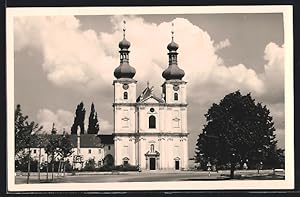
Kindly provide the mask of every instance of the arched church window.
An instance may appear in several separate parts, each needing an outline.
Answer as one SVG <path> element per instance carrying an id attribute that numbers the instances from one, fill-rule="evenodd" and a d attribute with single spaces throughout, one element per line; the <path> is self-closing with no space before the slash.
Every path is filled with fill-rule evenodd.
<path id="1" fill-rule="evenodd" d="M 124 100 L 127 100 L 128 98 L 128 92 L 124 92 L 123 96 Z"/>
<path id="2" fill-rule="evenodd" d="M 178 101 L 178 93 L 174 93 L 174 100 L 177 101 Z"/>
<path id="3" fill-rule="evenodd" d="M 149 118 L 149 128 L 156 128 L 156 120 L 155 116 L 151 115 Z"/>
<path id="4" fill-rule="evenodd" d="M 154 150 L 154 144 L 151 144 L 150 147 L 150 152 L 152 152 L 153 154 Z"/>

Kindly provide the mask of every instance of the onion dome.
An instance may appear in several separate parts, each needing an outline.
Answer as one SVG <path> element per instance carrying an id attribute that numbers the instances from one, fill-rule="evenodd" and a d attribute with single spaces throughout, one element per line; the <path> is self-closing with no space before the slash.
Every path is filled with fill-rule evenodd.
<path id="1" fill-rule="evenodd" d="M 132 78 L 134 77 L 136 72 L 135 68 L 131 66 L 127 63 L 123 63 L 119 65 L 114 71 L 114 75 L 117 79 L 122 78 Z"/>
<path id="2" fill-rule="evenodd" d="M 170 51 L 175 51 L 179 48 L 178 44 L 173 41 L 173 36 L 172 39 L 171 43 L 168 44 L 167 49 Z"/>
<path id="3" fill-rule="evenodd" d="M 180 80 L 184 77 L 185 73 L 184 70 L 183 70 L 178 67 L 177 58 L 178 53 L 176 52 L 179 47 L 177 43 L 174 42 L 174 31 L 172 31 L 172 39 L 171 43 L 168 44 L 167 48 L 169 51 L 168 56 L 169 54 L 169 65 L 167 69 L 163 71 L 162 76 L 167 80 L 175 79 Z M 173 27 L 173 24 L 172 25 Z"/>
<path id="4" fill-rule="evenodd" d="M 125 35 L 125 30 L 126 32 L 125 26 L 123 29 L 123 40 L 119 42 L 119 44 L 120 52 L 119 50 L 120 56 L 120 64 L 114 71 L 114 75 L 117 79 L 122 78 L 133 78 L 136 72 L 135 68 L 129 65 L 129 53 L 130 51 L 128 50 L 130 46 L 130 42 L 126 40 Z M 124 22 L 124 25 L 126 24 L 125 20 Z"/>
<path id="5" fill-rule="evenodd" d="M 162 74 L 163 78 L 167 79 L 165 80 L 177 79 L 181 80 L 184 77 L 185 73 L 185 72 L 176 65 L 169 65 L 169 66 Z"/>
<path id="6" fill-rule="evenodd" d="M 124 49 L 129 49 L 130 45 L 131 45 L 129 41 L 128 42 L 125 38 L 125 36 L 122 41 L 119 42 L 119 47 L 121 50 Z"/>

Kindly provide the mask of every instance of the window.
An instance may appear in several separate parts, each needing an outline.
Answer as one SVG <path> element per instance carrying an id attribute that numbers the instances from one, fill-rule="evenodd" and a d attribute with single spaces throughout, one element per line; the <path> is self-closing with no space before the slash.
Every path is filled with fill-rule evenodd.
<path id="1" fill-rule="evenodd" d="M 149 128 L 156 128 L 156 120 L 155 116 L 151 115 L 149 118 Z"/>
<path id="2" fill-rule="evenodd" d="M 174 100 L 177 101 L 178 101 L 178 93 L 174 93 Z"/>
<path id="3" fill-rule="evenodd" d="M 89 148 L 88 153 L 91 154 L 91 149 L 90 150 Z"/>
<path id="4" fill-rule="evenodd" d="M 151 144 L 150 147 L 150 152 L 152 152 L 153 154 L 154 150 L 154 144 Z"/>
<path id="5" fill-rule="evenodd" d="M 127 100 L 128 98 L 128 92 L 124 92 L 123 96 L 124 100 Z"/>
<path id="6" fill-rule="evenodd" d="M 99 149 L 99 154 L 101 154 L 101 149 Z"/>
<path id="7" fill-rule="evenodd" d="M 111 148 L 109 144 L 108 149 L 109 151 Z"/>
<path id="8" fill-rule="evenodd" d="M 33 153 L 36 154 L 36 149 L 35 150 L 34 148 Z"/>

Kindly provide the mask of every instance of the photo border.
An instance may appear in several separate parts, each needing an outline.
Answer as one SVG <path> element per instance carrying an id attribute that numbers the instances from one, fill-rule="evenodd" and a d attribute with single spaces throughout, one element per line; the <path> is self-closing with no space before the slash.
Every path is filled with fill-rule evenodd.
<path id="1" fill-rule="evenodd" d="M 256 188 L 257 185 L 248 185 L 248 188 L 244 188 L 244 183 L 247 183 L 248 181 L 243 181 L 242 187 L 225 188 L 228 189 L 256 189 L 264 190 L 267 189 L 276 189 L 280 188 L 285 189 L 294 189 L 294 148 L 290 141 L 294 139 L 293 116 L 294 112 L 293 91 L 293 66 L 290 66 L 291 70 L 285 73 L 285 113 L 286 125 L 285 132 L 289 131 L 289 136 L 285 135 L 285 145 L 286 155 L 285 162 L 290 168 L 286 167 L 285 177 L 290 181 L 289 186 L 285 188 L 282 188 L 283 184 L 282 181 L 272 180 L 272 185 L 269 187 Z M 12 22 L 10 17 L 14 16 L 14 14 L 19 15 L 21 8 L 7 8 L 7 56 L 9 57 L 7 60 L 7 103 L 8 123 L 12 123 L 14 120 L 13 116 L 14 106 L 14 97 L 13 95 L 14 79 L 12 79 L 13 73 L 13 60 L 10 55 L 13 55 L 13 50 L 10 45 L 13 45 L 13 37 L 11 36 L 13 32 L 11 26 Z M 258 6 L 266 9 L 261 13 L 268 13 L 279 12 L 282 7 L 287 11 L 283 11 L 284 15 L 285 45 L 285 57 L 290 57 L 285 59 L 285 65 L 293 65 L 293 40 L 293 36 L 289 35 L 286 39 L 287 34 L 286 29 L 291 35 L 292 29 L 292 6 Z M 45 188 L 41 190 L 32 185 L 26 185 L 35 191 L 68 191 L 68 188 L 62 184 L 49 184 L 52 185 L 45 190 Z M 81 10 L 91 9 L 87 7 L 81 8 L 59 8 L 54 8 L 62 15 L 66 14 L 60 12 L 65 9 L 67 14 L 78 15 L 84 14 Z M 12 132 L 7 132 L 8 141 L 7 146 L 8 155 L 14 155 L 14 140 Z M 44 14 L 49 9 L 54 9 L 52 8 L 33 8 L 37 11 L 30 11 L 30 15 L 37 15 Z M 158 182 L 159 186 L 159 189 L 154 185 L 150 185 L 146 190 L 168 190 L 171 188 L 163 186 L 161 182 Z M 221 9 L 224 10 L 224 7 L 231 9 L 236 9 L 237 13 L 245 13 L 245 10 L 238 6 L 225 6 Z M 72 191 L 90 191 L 94 189 L 88 185 L 85 189 L 74 190 L 74 187 L 78 185 L 72 182 Z M 121 15 L 125 8 L 126 12 L 131 9 L 131 7 L 114 7 Z M 201 188 L 197 188 L 189 187 L 185 188 L 183 184 L 181 189 L 177 186 L 171 189 L 178 190 L 193 189 L 201 190 Z M 121 189 L 119 186 L 117 190 L 130 191 L 133 189 L 128 190 L 128 183 L 123 183 Z M 163 13 L 156 12 L 159 14 L 167 14 L 166 10 L 172 11 L 173 7 L 163 7 Z M 256 6 L 247 6 L 246 12 L 249 13 L 249 8 L 254 9 L 256 14 L 258 10 Z M 145 14 L 144 11 L 150 7 L 134 7 L 138 10 L 142 8 L 140 14 Z M 113 8 L 110 7 L 102 7 L 104 15 Z M 134 182 L 136 188 L 133 190 L 145 190 L 144 188 L 137 187 L 140 182 Z M 190 14 L 196 7 L 186 7 L 185 5 L 184 9 L 188 9 Z M 12 186 L 11 181 L 12 176 L 8 176 L 8 186 Z M 8 175 L 14 174 L 14 169 L 12 170 L 8 167 Z M 224 190 L 224 181 L 220 181 L 221 185 L 220 190 Z M 208 7 L 203 8 L 203 13 L 207 13 L 210 8 Z M 12 124 L 8 125 L 7 131 L 13 130 Z M 23 188 L 17 188 L 17 191 L 23 191 L 29 188 L 25 187 Z M 107 187 L 104 191 L 113 191 L 116 189 Z M 269 180 L 259 180 L 260 185 L 264 182 L 270 182 Z M 12 165 L 10 156 L 8 158 L 8 166 Z M 211 189 L 219 189 L 212 187 L 205 187 L 204 190 Z M 98 12 L 98 8 L 96 9 L 92 8 L 92 12 Z M 223 11 L 220 13 L 232 13 L 232 10 L 227 12 Z M 75 14 L 74 13 L 74 9 L 80 12 Z M 61 190 L 56 187 L 66 187 Z M 232 181 L 232 184 L 236 184 L 237 181 Z M 216 6 L 212 6 L 212 10 L 216 8 Z M 141 183 L 141 186 L 145 186 L 145 183 Z M 124 14 L 130 14 L 132 13 L 124 12 Z M 287 91 L 292 94 L 288 96 Z M 24 8 L 25 11 L 31 8 Z M 13 10 L 18 10 L 15 14 Z M 287 79 L 292 80 L 287 83 Z M 183 182 L 186 183 L 191 184 L 189 182 L 185 181 Z M 169 13 L 176 14 L 174 11 Z M 151 9 L 156 9 L 155 7 L 151 7 Z M 48 184 L 42 184 L 43 187 Z M 213 13 L 217 13 L 215 9 Z M 104 183 L 96 183 L 100 185 Z M 81 182 L 80 186 L 84 185 Z M 41 187 L 41 184 L 36 186 Z M 249 181 L 252 182 L 258 182 L 256 181 Z M 95 190 L 98 191 L 99 187 Z M 277 8 L 281 8 L 278 11 Z"/>

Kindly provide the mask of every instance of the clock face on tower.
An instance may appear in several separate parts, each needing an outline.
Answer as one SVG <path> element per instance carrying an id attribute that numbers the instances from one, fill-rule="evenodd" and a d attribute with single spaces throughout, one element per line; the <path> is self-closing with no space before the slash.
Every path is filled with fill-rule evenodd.
<path id="1" fill-rule="evenodd" d="M 126 90 L 129 88 L 128 84 L 123 84 L 123 89 Z"/>
<path id="2" fill-rule="evenodd" d="M 179 86 L 178 85 L 174 85 L 173 88 L 174 91 L 178 91 L 179 90 Z"/>

